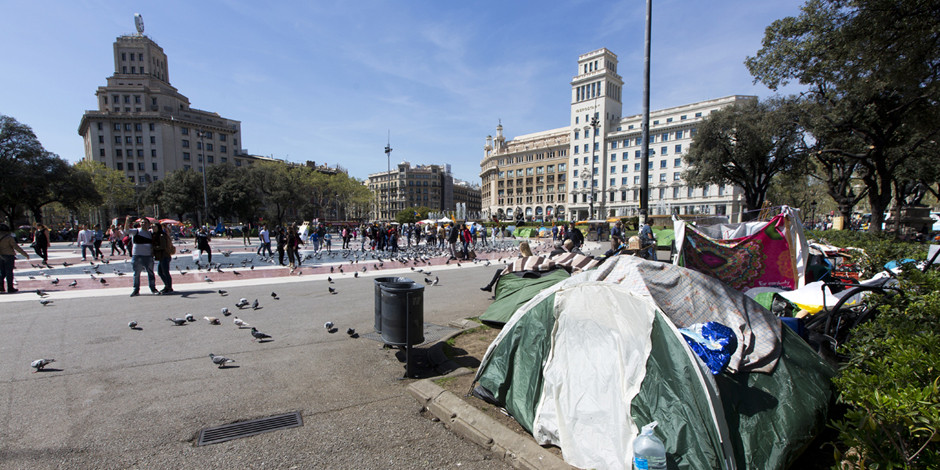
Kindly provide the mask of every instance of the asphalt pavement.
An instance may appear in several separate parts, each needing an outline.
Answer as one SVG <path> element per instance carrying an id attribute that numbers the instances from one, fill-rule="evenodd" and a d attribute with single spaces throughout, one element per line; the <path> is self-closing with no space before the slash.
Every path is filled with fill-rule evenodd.
<path id="1" fill-rule="evenodd" d="M 436 277 L 440 283 L 424 287 L 424 321 L 444 327 L 453 321 L 480 315 L 490 303 L 490 295 L 477 289 L 489 281 L 500 260 L 516 254 L 496 251 L 475 263 L 446 263 L 441 256 L 405 263 L 373 258 L 328 260 L 312 258 L 297 272 L 263 263 L 237 240 L 230 246 L 219 242 L 216 247 L 234 252 L 212 261 L 233 264 L 213 273 L 191 269 L 184 276 L 174 269 L 175 295 L 150 296 L 145 286 L 140 297 L 129 298 L 129 277 L 113 271 L 124 259 L 112 258 L 107 265 L 78 263 L 67 273 L 61 263 L 76 259 L 75 247 L 59 244 L 53 247 L 51 272 L 20 261 L 16 275 L 21 293 L 0 295 L 0 325 L 6 339 L 0 346 L 0 468 L 508 468 L 508 464 L 428 418 L 404 387 L 414 379 L 402 379 L 405 369 L 400 352 L 368 338 L 374 322 L 374 277 L 403 275 L 419 282 Z M 195 446 L 200 429 L 295 411 L 301 412 L 303 426 L 205 446 Z M 236 316 L 273 338 L 261 343 L 232 322 Z M 208 357 L 209 352 L 236 360 L 229 367 L 218 369 Z M 29 363 L 43 357 L 57 360 L 38 373 Z M 197 321 L 178 327 L 166 319 L 192 314 Z M 259 301 L 259 309 L 235 307 L 239 298 Z M 331 320 L 339 331 L 330 334 L 322 325 Z M 36 290 L 41 289 L 51 303 L 42 306 Z M 217 316 L 222 325 L 209 325 L 204 316 Z M 347 327 L 362 333 L 357 339 L 346 335 Z M 240 262 L 254 256 L 254 270 Z M 221 307 L 229 308 L 231 316 L 222 316 Z M 138 329 L 128 328 L 129 321 L 138 321 Z M 83 281 L 69 288 L 67 279 Z"/>

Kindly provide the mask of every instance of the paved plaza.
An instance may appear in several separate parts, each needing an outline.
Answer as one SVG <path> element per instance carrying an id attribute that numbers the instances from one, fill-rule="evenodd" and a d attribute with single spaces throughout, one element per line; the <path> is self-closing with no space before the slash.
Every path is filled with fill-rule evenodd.
<path id="1" fill-rule="evenodd" d="M 512 251 L 487 253 L 477 263 L 457 263 L 438 256 L 414 264 L 372 258 L 312 257 L 298 274 L 264 261 L 237 240 L 213 242 L 214 263 L 223 263 L 222 273 L 196 270 L 190 254 L 179 253 L 172 271 L 177 295 L 148 295 L 144 275 L 140 297 L 130 298 L 130 266 L 121 256 L 95 266 L 80 259 L 80 249 L 56 242 L 51 251 L 52 270 L 32 268 L 37 258 L 17 263 L 18 294 L 0 295 L 0 319 L 6 339 L 0 346 L 0 468 L 507 468 L 507 464 L 427 418 L 406 391 L 401 353 L 367 337 L 374 323 L 374 277 L 403 275 L 423 284 L 424 278 L 438 278 L 440 283 L 424 288 L 424 322 L 439 325 L 481 314 L 490 303 L 490 294 L 477 289 L 489 281 L 501 259 L 516 256 Z M 303 426 L 205 446 L 195 446 L 200 429 L 296 411 L 301 412 Z M 271 341 L 257 343 L 247 330 L 232 324 L 235 316 L 273 337 Z M 218 369 L 208 357 L 209 352 L 236 360 L 229 367 Z M 43 357 L 57 360 L 38 373 L 29 363 Z M 197 321 L 178 327 L 166 319 L 192 314 Z M 235 307 L 240 298 L 259 301 L 259 309 Z M 331 320 L 340 331 L 330 334 L 322 325 Z M 46 291 L 49 305 L 41 305 L 37 289 Z M 222 325 L 209 325 L 205 316 L 218 316 Z M 347 327 L 362 333 L 357 339 L 346 335 Z M 129 321 L 138 321 L 138 329 L 128 328 Z M 222 316 L 221 308 L 229 308 L 231 316 Z M 431 271 L 430 277 L 411 268 Z"/>

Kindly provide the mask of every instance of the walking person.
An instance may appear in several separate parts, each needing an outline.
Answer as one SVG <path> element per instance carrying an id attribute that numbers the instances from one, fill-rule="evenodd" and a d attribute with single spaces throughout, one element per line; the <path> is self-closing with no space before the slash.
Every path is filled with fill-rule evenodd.
<path id="1" fill-rule="evenodd" d="M 103 253 L 101 252 L 100 248 L 103 241 L 104 237 L 100 224 L 95 224 L 94 229 L 94 259 L 104 259 Z"/>
<path id="2" fill-rule="evenodd" d="M 210 235 L 205 227 L 201 227 L 197 233 L 195 238 L 196 240 L 196 247 L 200 252 L 199 256 L 200 258 L 203 252 L 207 254 L 207 260 L 209 265 L 213 264 L 212 263 L 212 252 L 211 248 L 209 244 L 210 239 Z"/>
<path id="3" fill-rule="evenodd" d="M 263 256 L 266 249 L 269 258 L 274 256 L 271 250 L 271 243 L 270 234 L 267 225 L 264 225 L 259 233 L 259 237 L 261 244 L 256 254 Z"/>
<path id="4" fill-rule="evenodd" d="M 460 237 L 460 232 L 454 223 L 450 223 L 449 227 L 449 231 L 447 236 L 447 240 L 449 247 L 451 255 L 450 260 L 457 260 L 456 244 Z"/>
<path id="5" fill-rule="evenodd" d="M 125 235 L 120 229 L 120 228 L 115 225 L 110 228 L 108 232 L 108 237 L 110 244 L 111 252 L 110 256 L 114 256 L 116 251 L 126 257 L 126 249 L 124 245 L 123 239 Z"/>
<path id="6" fill-rule="evenodd" d="M 48 266 L 48 259 L 49 235 L 48 229 L 41 223 L 37 223 L 35 229 L 33 240 L 33 247 L 36 254 L 43 260 L 42 264 Z"/>
<path id="7" fill-rule="evenodd" d="M 648 221 L 644 221 L 639 231 L 639 235 L 641 248 L 641 257 L 651 260 L 657 261 L 656 246 L 656 238 Z"/>
<path id="8" fill-rule="evenodd" d="M 80 225 L 77 237 L 77 241 L 81 248 L 83 261 L 87 261 L 87 257 L 86 250 L 90 250 L 94 258 L 96 258 L 94 247 L 94 232 L 89 229 L 84 225 Z"/>
<path id="9" fill-rule="evenodd" d="M 17 243 L 14 235 L 11 231 L 9 226 L 5 224 L 0 224 L 0 293 L 15 293 L 19 290 L 14 288 L 13 281 L 14 279 L 13 272 L 15 265 L 15 252 L 19 252 L 29 260 L 29 254 L 22 249 Z M 4 283 L 7 285 L 4 290 Z"/>
<path id="10" fill-rule="evenodd" d="M 328 253 L 331 253 L 331 249 L 332 235 L 328 232 L 327 231 L 324 235 L 324 241 L 326 249 Z"/>
<path id="11" fill-rule="evenodd" d="M 173 293 L 172 280 L 170 273 L 170 262 L 175 251 L 172 241 L 168 232 L 164 226 L 159 223 L 154 226 L 152 251 L 154 259 L 157 263 L 157 272 L 165 288 L 158 293 L 163 294 Z"/>
<path id="12" fill-rule="evenodd" d="M 139 228 L 131 228 L 131 216 L 126 216 L 124 232 L 132 239 L 132 265 L 134 273 L 133 276 L 133 290 L 130 296 L 134 297 L 139 295 L 140 277 L 141 270 L 147 269 L 148 283 L 152 294 L 157 294 L 158 292 L 155 286 L 155 280 L 153 266 L 153 235 L 151 231 L 151 223 L 149 219 L 145 218 L 140 219 L 140 224 Z"/>

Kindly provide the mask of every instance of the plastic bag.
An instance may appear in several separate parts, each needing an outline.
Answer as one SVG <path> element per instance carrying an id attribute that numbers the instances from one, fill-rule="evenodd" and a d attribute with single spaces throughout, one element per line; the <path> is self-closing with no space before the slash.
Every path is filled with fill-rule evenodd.
<path id="1" fill-rule="evenodd" d="M 713 375 L 718 375 L 728 364 L 737 347 L 737 340 L 733 331 L 723 324 L 716 322 L 708 322 L 703 324 L 694 324 L 687 328 L 679 329 L 686 341 L 694 352 L 703 360 Z"/>

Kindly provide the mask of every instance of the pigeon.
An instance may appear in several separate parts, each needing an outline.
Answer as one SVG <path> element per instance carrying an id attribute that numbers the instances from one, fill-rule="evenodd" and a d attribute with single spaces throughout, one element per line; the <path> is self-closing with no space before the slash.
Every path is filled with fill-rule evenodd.
<path id="1" fill-rule="evenodd" d="M 222 368 L 226 366 L 226 364 L 236 362 L 235 360 L 222 356 L 218 356 L 211 353 L 210 352 L 209 356 L 214 364 L 218 365 L 218 368 Z"/>
<path id="2" fill-rule="evenodd" d="M 228 294 L 229 293 L 225 290 L 220 289 L 219 291 L 218 289 L 218 294 L 222 296 L 227 296 Z"/>
<path id="3" fill-rule="evenodd" d="M 221 325 L 220 321 L 217 317 L 209 316 L 205 316 L 204 319 L 211 325 Z"/>
<path id="4" fill-rule="evenodd" d="M 48 296 L 48 293 L 47 293 L 41 289 L 38 289 L 34 292 L 41 297 L 45 297 Z"/>
<path id="5" fill-rule="evenodd" d="M 439 277 L 437 276 L 435 276 L 435 278 L 432 284 L 432 285 L 436 285 L 435 286 L 439 284 Z"/>
<path id="6" fill-rule="evenodd" d="M 186 321 L 191 322 L 195 322 L 195 319 L 193 315 L 191 314 L 186 314 L 184 318 Z"/>
<path id="7" fill-rule="evenodd" d="M 334 273 L 334 268 L 332 265 L 330 268 L 330 273 Z"/>
<path id="8" fill-rule="evenodd" d="M 334 326 L 333 322 L 329 321 L 328 321 L 324 324 L 324 328 L 328 330 L 333 328 Z"/>
<path id="9" fill-rule="evenodd" d="M 213 280 L 206 275 L 204 278 L 204 281 L 211 283 L 214 282 Z"/>
<path id="10" fill-rule="evenodd" d="M 240 328 L 247 327 L 251 326 L 249 324 L 240 319 L 236 316 L 233 321 L 234 324 Z"/>
<path id="11" fill-rule="evenodd" d="M 226 307 L 222 307 L 221 310 L 221 314 L 224 316 L 229 316 L 230 314 L 229 309 Z"/>
<path id="12" fill-rule="evenodd" d="M 186 324 L 186 320 L 182 318 L 167 318 L 167 320 L 172 322 L 177 326 L 181 326 Z"/>
<path id="13" fill-rule="evenodd" d="M 252 308 L 256 310 L 260 308 L 259 300 L 257 299 L 255 299 L 252 305 Z"/>
<path id="14" fill-rule="evenodd" d="M 71 287 L 76 287 L 77 285 L 77 280 L 74 280 L 70 282 L 68 286 Z"/>
<path id="15" fill-rule="evenodd" d="M 328 287 L 330 294 L 336 294 L 336 289 L 332 287 Z"/>
<path id="16" fill-rule="evenodd" d="M 354 275 L 355 278 L 358 278 L 359 273 L 357 272 L 355 272 Z"/>
<path id="17" fill-rule="evenodd" d="M 256 339 L 260 341 L 261 340 L 267 339 L 271 338 L 271 336 L 266 334 L 259 331 L 254 327 L 252 327 L 251 330 L 251 335 Z"/>
<path id="18" fill-rule="evenodd" d="M 332 284 L 334 283 L 332 279 L 333 278 L 328 276 L 328 283 Z"/>
<path id="19" fill-rule="evenodd" d="M 44 359 L 39 359 L 32 361 L 30 366 L 36 369 L 36 373 L 41 370 L 47 365 L 55 361 L 55 359 L 48 359 L 42 358 Z"/>
<path id="20" fill-rule="evenodd" d="M 235 276 L 239 276 L 243 275 L 239 272 L 234 270 L 232 271 Z"/>
<path id="21" fill-rule="evenodd" d="M 132 329 L 133 329 L 137 328 L 138 324 L 136 321 L 131 321 L 128 323 L 128 327 Z"/>
<path id="22" fill-rule="evenodd" d="M 276 300 L 280 300 L 279 299 L 278 295 L 274 292 L 272 292 L 271 295 L 272 298 Z"/>
<path id="23" fill-rule="evenodd" d="M 348 328 L 346 332 L 346 334 L 351 336 L 355 334 L 355 329 L 351 328 Z"/>
<path id="24" fill-rule="evenodd" d="M 429 278 L 425 278 L 424 280 L 426 284 L 430 285 L 434 282 L 433 280 Z"/>
<path id="25" fill-rule="evenodd" d="M 249 304 L 247 299 L 245 298 L 240 298 L 238 302 L 237 304 L 236 302 L 236 307 L 240 308 L 240 309 L 248 306 Z"/>
<path id="26" fill-rule="evenodd" d="M 38 302 L 44 306 L 46 306 L 54 302 L 53 301 L 53 300 L 46 299 L 42 299 Z"/>
<path id="27" fill-rule="evenodd" d="M 59 280 L 60 279 L 56 278 L 50 282 L 52 283 L 50 284 L 57 285 L 59 284 Z"/>

